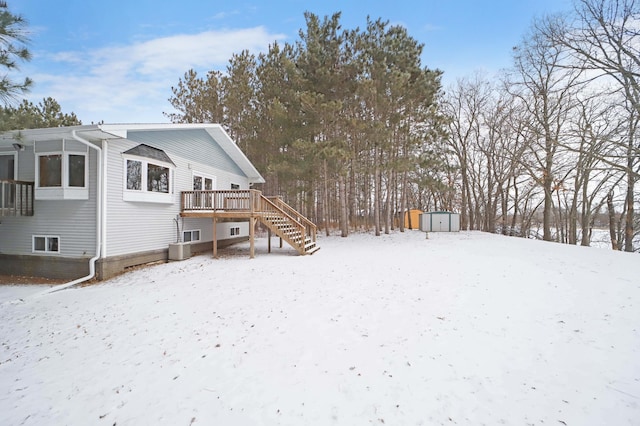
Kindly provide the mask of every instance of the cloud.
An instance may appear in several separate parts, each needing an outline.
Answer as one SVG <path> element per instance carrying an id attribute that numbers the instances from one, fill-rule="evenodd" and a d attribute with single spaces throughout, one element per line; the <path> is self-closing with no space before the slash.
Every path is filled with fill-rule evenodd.
<path id="1" fill-rule="evenodd" d="M 435 32 L 444 30 L 444 27 L 433 24 L 428 23 L 423 26 L 423 29 L 428 32 Z"/>
<path id="2" fill-rule="evenodd" d="M 85 51 L 58 52 L 45 55 L 38 55 L 38 64 L 31 64 L 41 71 L 30 75 L 36 82 L 36 87 L 30 97 L 30 101 L 37 102 L 50 95 L 59 102 L 65 112 L 75 112 L 84 123 L 103 120 L 110 122 L 148 121 L 154 117 L 153 121 L 163 120 L 162 111 L 170 112 L 171 108 L 167 100 L 171 94 L 170 89 L 187 70 L 192 68 L 202 73 L 212 69 L 224 69 L 232 55 L 246 49 L 255 54 L 266 50 L 276 40 L 283 40 L 285 35 L 269 33 L 264 27 L 219 31 L 207 31 L 195 34 L 181 34 L 153 39 L 122 46 L 111 46 Z"/>
<path id="3" fill-rule="evenodd" d="M 239 15 L 241 12 L 238 10 L 234 10 L 230 12 L 220 12 L 215 14 L 212 19 L 217 20 L 221 20 L 226 19 L 230 17 L 235 15 Z"/>

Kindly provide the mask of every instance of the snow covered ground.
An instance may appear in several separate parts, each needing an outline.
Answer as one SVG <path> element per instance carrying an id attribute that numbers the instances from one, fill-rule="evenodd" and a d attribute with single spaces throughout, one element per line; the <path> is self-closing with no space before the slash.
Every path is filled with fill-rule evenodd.
<path id="1" fill-rule="evenodd" d="M 319 239 L 322 250 L 312 256 L 301 257 L 285 248 L 266 255 L 266 240 L 259 241 L 256 259 L 249 260 L 247 244 L 224 252 L 224 258 L 215 261 L 205 254 L 184 261 L 140 269 L 96 285 L 34 297 L 43 287 L 0 286 L 0 425 L 416 425 L 463 424 L 607 425 L 640 424 L 640 255 L 471 232 L 447 234 L 412 231 L 377 237 L 363 234 Z"/>

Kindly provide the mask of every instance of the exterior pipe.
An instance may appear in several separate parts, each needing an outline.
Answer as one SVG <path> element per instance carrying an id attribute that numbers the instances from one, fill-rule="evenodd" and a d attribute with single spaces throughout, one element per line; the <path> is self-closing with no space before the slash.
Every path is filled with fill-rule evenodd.
<path id="1" fill-rule="evenodd" d="M 96 206 L 96 245 L 95 256 L 89 260 L 89 273 L 86 277 L 79 278 L 70 282 L 58 285 L 48 289 L 40 293 L 36 294 L 36 296 L 44 295 L 68 288 L 89 280 L 95 276 L 95 265 L 101 254 L 102 240 L 102 215 L 103 211 L 102 186 L 103 182 L 102 167 L 103 160 L 102 149 L 77 135 L 76 130 L 72 130 L 72 138 L 90 148 L 95 149 L 98 155 L 97 162 L 97 177 Z"/>

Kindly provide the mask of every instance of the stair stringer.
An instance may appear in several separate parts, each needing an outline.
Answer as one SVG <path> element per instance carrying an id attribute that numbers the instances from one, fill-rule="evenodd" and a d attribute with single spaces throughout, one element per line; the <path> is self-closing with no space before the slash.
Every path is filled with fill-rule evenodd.
<path id="1" fill-rule="evenodd" d="M 259 217 L 260 222 L 266 226 L 276 235 L 284 240 L 300 254 L 311 254 L 318 250 L 319 248 L 310 236 L 306 235 L 306 229 L 307 228 L 266 197 L 261 196 L 261 213 Z"/>

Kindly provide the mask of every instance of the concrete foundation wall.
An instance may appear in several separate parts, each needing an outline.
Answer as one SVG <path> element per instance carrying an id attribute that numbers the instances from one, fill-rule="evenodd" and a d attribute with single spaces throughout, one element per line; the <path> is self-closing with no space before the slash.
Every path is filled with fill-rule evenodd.
<path id="1" fill-rule="evenodd" d="M 89 258 L 65 258 L 52 256 L 10 255 L 0 254 L 0 274 L 39 277 L 67 280 L 71 281 L 89 275 Z M 128 255 L 110 257 L 96 261 L 96 278 L 100 280 L 108 279 L 123 273 L 129 268 L 136 266 L 157 262 L 168 262 L 168 247 L 166 249 Z M 192 243 L 191 248 L 191 254 L 197 254 L 212 251 L 212 241 L 202 243 Z M 248 241 L 247 236 L 239 238 L 220 240 L 217 247 L 222 248 L 240 242 Z"/>
<path id="2" fill-rule="evenodd" d="M 0 273 L 4 275 L 16 275 L 38 277 L 44 277 L 52 279 L 72 280 L 89 275 L 89 258 L 68 258 L 53 256 L 13 255 L 0 254 Z"/>

